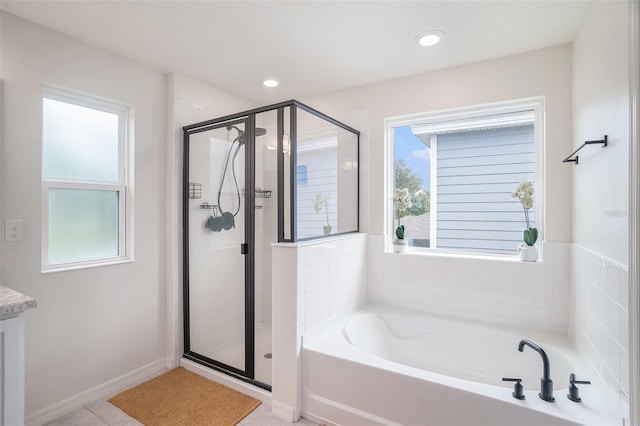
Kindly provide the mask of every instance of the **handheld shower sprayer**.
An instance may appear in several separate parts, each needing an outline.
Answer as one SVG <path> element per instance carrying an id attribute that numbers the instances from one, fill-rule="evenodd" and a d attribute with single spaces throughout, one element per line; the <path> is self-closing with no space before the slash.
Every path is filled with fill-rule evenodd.
<path id="1" fill-rule="evenodd" d="M 226 125 L 227 132 L 235 129 L 239 134 L 231 141 L 224 165 L 219 187 L 217 200 L 220 213 L 220 217 L 210 217 L 206 225 L 214 232 L 219 232 L 223 229 L 228 230 L 235 226 L 235 218 L 240 210 L 241 197 L 235 169 L 235 160 L 242 146 L 246 141 L 246 132 L 234 125 Z M 237 200 L 237 207 L 233 213 L 223 210 L 221 202 L 221 196 L 225 178 L 231 161 L 231 165 L 232 177 L 235 185 Z M 267 133 L 266 129 L 258 127 L 254 128 L 254 137 L 262 136 Z M 236 141 L 239 144 L 234 148 Z"/>

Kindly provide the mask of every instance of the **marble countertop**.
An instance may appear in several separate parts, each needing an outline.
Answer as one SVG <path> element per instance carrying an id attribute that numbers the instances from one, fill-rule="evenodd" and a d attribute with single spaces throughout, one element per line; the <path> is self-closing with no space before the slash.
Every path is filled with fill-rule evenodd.
<path id="1" fill-rule="evenodd" d="M 0 315 L 13 314 L 17 314 L 29 309 L 36 308 L 37 306 L 37 300 L 4 286 L 0 285 Z"/>

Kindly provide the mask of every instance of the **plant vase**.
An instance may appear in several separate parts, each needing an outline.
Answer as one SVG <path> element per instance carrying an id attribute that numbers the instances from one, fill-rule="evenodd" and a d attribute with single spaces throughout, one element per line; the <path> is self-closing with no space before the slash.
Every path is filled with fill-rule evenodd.
<path id="1" fill-rule="evenodd" d="M 530 246 L 526 244 L 522 244 L 518 250 L 519 260 L 527 262 L 536 262 L 539 256 L 537 247 L 533 246 Z"/>
<path id="2" fill-rule="evenodd" d="M 407 251 L 409 246 L 407 241 L 408 240 L 395 238 L 393 242 L 393 251 L 396 253 L 403 253 Z"/>
<path id="3" fill-rule="evenodd" d="M 330 234 L 332 230 L 332 226 L 330 225 L 324 225 L 323 228 L 323 233 L 324 235 L 328 235 Z"/>

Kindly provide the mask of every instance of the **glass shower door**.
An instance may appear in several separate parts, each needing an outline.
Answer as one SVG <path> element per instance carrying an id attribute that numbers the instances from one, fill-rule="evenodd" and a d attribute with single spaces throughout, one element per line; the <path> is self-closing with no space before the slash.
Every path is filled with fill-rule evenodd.
<path id="1" fill-rule="evenodd" d="M 185 267 L 185 297 L 189 299 L 184 308 L 189 313 L 185 317 L 185 344 L 186 354 L 212 365 L 251 379 L 253 375 L 252 327 L 248 327 L 252 320 L 251 297 L 247 297 L 247 293 L 252 291 L 250 262 L 247 242 L 251 233 L 251 223 L 247 219 L 247 201 L 253 201 L 246 196 L 252 176 L 247 164 L 251 155 L 248 142 L 248 120 L 238 120 L 197 129 L 185 134 L 185 157 L 185 189 L 188 193 L 185 205 Z"/>

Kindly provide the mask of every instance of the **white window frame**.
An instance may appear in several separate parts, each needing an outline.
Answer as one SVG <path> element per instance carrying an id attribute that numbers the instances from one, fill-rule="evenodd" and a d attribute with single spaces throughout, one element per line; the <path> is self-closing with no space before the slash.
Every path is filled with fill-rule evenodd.
<path id="1" fill-rule="evenodd" d="M 130 122 L 133 118 L 133 108 L 119 103 L 67 90 L 49 86 L 42 86 L 41 108 L 45 99 L 50 99 L 114 114 L 118 116 L 118 182 L 95 181 L 84 179 L 52 178 L 44 175 L 44 111 L 41 112 L 42 122 L 41 128 L 42 156 L 41 178 L 42 186 L 42 245 L 41 249 L 42 273 L 63 271 L 116 264 L 133 261 L 133 205 L 132 201 L 133 173 L 131 169 L 133 162 L 133 140 L 131 132 L 132 126 Z M 118 255 L 114 256 L 57 263 L 50 263 L 49 258 L 49 189 L 92 190 L 114 192 L 118 192 Z"/>
<path id="2" fill-rule="evenodd" d="M 545 145 L 544 108 L 545 98 L 541 96 L 516 100 L 449 109 L 385 118 L 384 122 L 385 130 L 385 201 L 384 217 L 385 231 L 385 252 L 393 252 L 394 211 L 392 202 L 394 187 L 394 154 L 395 150 L 394 129 L 398 127 L 437 124 L 448 121 L 481 119 L 491 115 L 512 113 L 528 110 L 534 110 L 535 177 L 536 195 L 535 223 L 539 231 L 540 260 L 543 260 L 543 247 L 545 223 L 545 192 L 544 171 Z M 488 258 L 511 259 L 518 259 L 515 250 L 513 255 L 479 252 L 468 250 L 410 247 L 408 252 L 417 253 Z M 431 230 L 435 228 L 437 217 L 437 211 L 431 215 Z M 431 183 L 437 182 L 434 178 L 435 170 L 431 167 Z M 437 192 L 431 200 L 431 206 L 436 205 L 437 197 Z M 430 159 L 432 163 L 437 154 L 432 151 Z"/>

